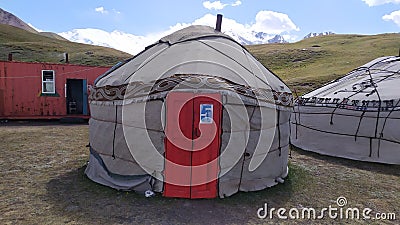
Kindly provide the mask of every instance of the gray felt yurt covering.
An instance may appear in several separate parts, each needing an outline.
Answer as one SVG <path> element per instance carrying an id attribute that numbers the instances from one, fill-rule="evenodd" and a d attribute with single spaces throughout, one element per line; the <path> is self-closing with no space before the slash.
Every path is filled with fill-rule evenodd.
<path id="1" fill-rule="evenodd" d="M 323 154 L 358 160 L 394 164 L 400 164 L 400 57 L 391 56 L 378 58 L 352 71 L 342 78 L 335 80 L 320 88 L 302 96 L 296 101 L 291 119 L 291 143 L 299 148 Z"/>
<path id="2" fill-rule="evenodd" d="M 256 191 L 275 185 L 287 176 L 290 125 L 289 120 L 293 104 L 292 92 L 280 79 L 260 63 L 242 46 L 230 37 L 207 26 L 191 26 L 163 38 L 126 62 L 118 64 L 108 72 L 96 80 L 89 97 L 91 116 L 89 124 L 90 130 L 90 160 L 85 172 L 90 179 L 101 184 L 121 190 L 133 190 L 138 191 L 151 190 L 163 193 L 164 183 L 164 159 L 156 154 L 163 156 L 165 152 L 165 130 L 163 125 L 167 109 L 165 100 L 170 92 L 219 93 L 222 97 L 221 142 L 219 164 L 218 196 L 222 198 L 229 196 L 239 191 Z M 151 153 L 150 144 L 155 147 L 157 153 Z M 137 160 L 138 154 L 141 159 L 141 164 Z M 251 160 L 257 166 L 251 166 Z"/>

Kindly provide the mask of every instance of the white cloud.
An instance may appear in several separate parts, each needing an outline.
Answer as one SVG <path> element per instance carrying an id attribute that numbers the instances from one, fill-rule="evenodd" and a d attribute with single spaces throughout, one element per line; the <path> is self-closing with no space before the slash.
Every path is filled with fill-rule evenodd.
<path id="1" fill-rule="evenodd" d="M 282 35 L 285 40 L 289 42 L 293 42 L 297 40 L 298 38 L 298 36 L 296 35 L 285 34 L 283 35 Z"/>
<path id="2" fill-rule="evenodd" d="M 102 6 L 100 7 L 95 8 L 96 13 L 97 12 L 100 12 L 102 14 L 108 14 L 108 11 Z"/>
<path id="3" fill-rule="evenodd" d="M 212 10 L 221 10 L 225 8 L 227 6 L 231 6 L 235 7 L 240 5 L 243 3 L 239 0 L 238 0 L 235 2 L 230 4 L 222 3 L 218 0 L 213 2 L 207 1 L 203 2 L 203 6 L 207 9 Z"/>
<path id="4" fill-rule="evenodd" d="M 400 10 L 396 11 L 395 11 L 389 14 L 383 16 L 382 19 L 386 21 L 392 21 L 400 27 Z"/>
<path id="5" fill-rule="evenodd" d="M 233 7 L 241 5 L 243 3 L 239 0 L 234 3 L 230 5 L 233 6 L 235 6 Z"/>
<path id="6" fill-rule="evenodd" d="M 137 35 L 116 31 L 109 32 L 97 29 L 78 29 L 58 34 L 71 41 L 82 43 L 111 47 L 134 55 L 140 52 L 147 46 L 159 40 L 159 39 L 176 31 L 192 25 L 205 25 L 213 27 L 215 26 L 216 19 L 215 15 L 207 14 L 191 23 L 178 23 L 161 32 L 144 35 Z M 259 44 L 266 43 L 277 34 L 281 34 L 288 41 L 294 41 L 298 37 L 289 33 L 292 31 L 298 31 L 299 29 L 290 19 L 286 14 L 269 11 L 262 11 L 257 14 L 254 22 L 250 24 L 242 24 L 230 18 L 224 18 L 222 24 L 222 32 L 229 35 L 239 42 L 245 44 Z"/>
<path id="7" fill-rule="evenodd" d="M 256 23 L 252 26 L 254 30 L 258 30 L 269 33 L 278 34 L 282 33 L 286 31 L 298 31 L 300 30 L 291 20 L 287 14 L 279 13 L 280 12 L 266 11 L 261 11 L 257 13 L 256 18 Z"/>
<path id="8" fill-rule="evenodd" d="M 121 12 L 115 9 L 113 9 L 113 12 L 117 14 L 121 14 Z"/>
<path id="9" fill-rule="evenodd" d="M 368 6 L 372 7 L 370 6 L 376 6 L 385 4 L 390 3 L 399 4 L 400 2 L 400 0 L 361 0 L 364 1 Z"/>
<path id="10" fill-rule="evenodd" d="M 213 10 L 220 10 L 226 7 L 229 4 L 224 4 L 219 1 L 212 2 L 208 1 L 204 2 L 203 1 L 203 5 L 206 9 Z"/>

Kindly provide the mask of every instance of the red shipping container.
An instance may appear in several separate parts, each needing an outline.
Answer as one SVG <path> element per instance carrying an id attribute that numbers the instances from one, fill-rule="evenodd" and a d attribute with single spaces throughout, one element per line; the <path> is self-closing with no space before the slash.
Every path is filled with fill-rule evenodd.
<path id="1" fill-rule="evenodd" d="M 98 76 L 106 72 L 111 67 L 101 67 L 80 65 L 41 63 L 18 62 L 10 61 L 0 61 L 0 119 L 57 119 L 67 117 L 72 117 L 89 118 L 88 95 L 89 87 Z"/>

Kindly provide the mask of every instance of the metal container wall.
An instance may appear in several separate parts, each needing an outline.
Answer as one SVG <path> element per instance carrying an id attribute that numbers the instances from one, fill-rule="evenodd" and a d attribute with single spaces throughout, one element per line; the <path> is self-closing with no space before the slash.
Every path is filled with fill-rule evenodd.
<path id="1" fill-rule="evenodd" d="M 88 91 L 88 86 L 93 85 L 94 80 L 100 75 L 107 71 L 110 67 L 99 67 L 78 65 L 64 64 L 34 63 L 6 61 L 0 61 L 0 119 L 54 119 L 68 116 L 67 107 L 67 103 L 66 88 L 67 80 L 71 79 L 83 80 L 82 84 L 86 84 L 83 88 L 83 92 L 86 97 L 83 101 L 87 101 Z M 55 94 L 42 94 L 42 70 L 53 70 L 55 75 Z M 88 117 L 88 112 L 87 115 L 72 115 L 79 117 Z M 85 108 L 88 106 L 85 103 Z"/>

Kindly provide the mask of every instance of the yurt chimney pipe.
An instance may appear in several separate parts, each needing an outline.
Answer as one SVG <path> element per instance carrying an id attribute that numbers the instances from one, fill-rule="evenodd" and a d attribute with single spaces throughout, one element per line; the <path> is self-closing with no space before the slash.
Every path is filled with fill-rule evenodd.
<path id="1" fill-rule="evenodd" d="M 222 21 L 223 15 L 221 14 L 217 14 L 217 17 L 216 26 L 215 30 L 221 32 Z"/>

